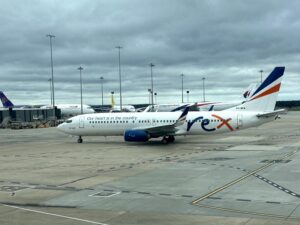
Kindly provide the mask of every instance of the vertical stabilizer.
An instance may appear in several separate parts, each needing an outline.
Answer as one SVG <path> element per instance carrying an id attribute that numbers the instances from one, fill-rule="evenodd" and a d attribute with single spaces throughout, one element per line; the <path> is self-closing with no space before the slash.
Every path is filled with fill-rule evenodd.
<path id="1" fill-rule="evenodd" d="M 280 89 L 282 77 L 284 73 L 285 69 L 285 67 L 275 67 L 274 69 L 266 79 L 260 84 L 256 90 L 252 92 L 250 96 L 246 102 L 236 107 L 227 110 L 236 110 L 253 111 L 270 112 L 274 111 L 275 106 L 278 94 Z"/>
<path id="2" fill-rule="evenodd" d="M 253 83 L 249 85 L 245 90 L 243 94 L 243 96 L 245 100 L 249 100 L 256 89 L 257 89 L 258 85 L 259 84 Z"/>
<path id="3" fill-rule="evenodd" d="M 14 105 L 5 95 L 1 90 L 0 92 L 0 98 L 3 105 L 3 107 L 7 108 L 11 108 L 15 106 Z"/>
<path id="4" fill-rule="evenodd" d="M 113 109 L 115 107 L 115 103 L 114 96 L 115 95 L 111 94 L 111 105 Z"/>

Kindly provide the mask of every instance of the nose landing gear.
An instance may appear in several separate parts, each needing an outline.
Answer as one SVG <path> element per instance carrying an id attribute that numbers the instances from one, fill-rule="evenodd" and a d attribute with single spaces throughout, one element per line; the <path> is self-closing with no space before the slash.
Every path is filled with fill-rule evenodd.
<path id="1" fill-rule="evenodd" d="M 82 143 L 83 141 L 82 137 L 80 135 L 77 140 L 78 143 Z"/>

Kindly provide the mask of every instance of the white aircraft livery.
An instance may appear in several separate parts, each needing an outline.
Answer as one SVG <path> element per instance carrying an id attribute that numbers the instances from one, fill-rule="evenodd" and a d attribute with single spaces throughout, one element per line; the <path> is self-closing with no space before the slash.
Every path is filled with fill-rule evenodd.
<path id="1" fill-rule="evenodd" d="M 162 137 L 162 143 L 174 142 L 175 136 L 182 135 L 191 135 L 212 134 L 237 131 L 239 130 L 257 126 L 276 119 L 283 110 L 278 110 L 274 111 L 276 100 L 280 89 L 282 77 L 284 73 L 285 67 L 276 67 L 255 91 L 247 102 L 229 109 L 223 111 L 189 112 L 189 106 L 186 107 L 183 112 L 179 111 L 175 112 L 135 113 L 100 113 L 80 115 L 71 118 L 62 124 L 58 126 L 58 129 L 68 134 L 78 136 L 78 143 L 82 143 L 82 136 L 123 136 L 125 141 L 134 142 L 145 142 L 152 138 L 157 138 Z"/>
<path id="2" fill-rule="evenodd" d="M 204 101 L 200 102 L 196 102 L 194 105 L 198 112 L 199 111 L 219 111 L 231 108 L 241 104 L 249 100 L 249 98 L 253 92 L 257 89 L 257 84 L 254 83 L 249 85 L 245 91 L 243 92 L 243 96 L 244 100 L 242 101 L 219 102 Z M 143 110 L 142 112 L 172 112 L 182 110 L 192 103 L 176 103 L 174 104 L 162 104 L 150 105 Z"/>
<path id="3" fill-rule="evenodd" d="M 61 115 L 64 117 L 69 117 L 74 116 L 80 114 L 81 114 L 81 105 L 79 104 L 57 104 L 56 107 L 61 110 Z M 91 106 L 83 104 L 83 114 L 87 114 L 94 113 L 95 111 Z M 41 109 L 50 109 L 54 107 L 51 105 L 40 106 Z"/>

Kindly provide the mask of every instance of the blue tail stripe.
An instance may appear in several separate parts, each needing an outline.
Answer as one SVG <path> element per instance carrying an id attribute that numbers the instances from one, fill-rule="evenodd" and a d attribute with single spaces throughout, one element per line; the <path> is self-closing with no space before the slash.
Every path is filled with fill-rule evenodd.
<path id="1" fill-rule="evenodd" d="M 12 107 L 14 106 L 12 102 L 9 100 L 7 98 L 1 90 L 0 93 L 0 98 L 3 105 L 3 106 L 7 108 Z"/>
<path id="2" fill-rule="evenodd" d="M 189 105 L 187 106 L 186 107 L 179 118 L 179 120 L 187 115 L 189 111 L 190 107 Z"/>
<path id="3" fill-rule="evenodd" d="M 252 95 L 251 97 L 255 95 L 263 89 L 275 81 L 279 78 L 284 74 L 285 67 L 275 67 L 273 71 L 271 73 L 258 88 Z"/>
<path id="4" fill-rule="evenodd" d="M 172 112 L 179 111 L 186 108 L 188 105 L 189 104 L 185 104 L 185 105 L 180 106 L 170 111 Z"/>

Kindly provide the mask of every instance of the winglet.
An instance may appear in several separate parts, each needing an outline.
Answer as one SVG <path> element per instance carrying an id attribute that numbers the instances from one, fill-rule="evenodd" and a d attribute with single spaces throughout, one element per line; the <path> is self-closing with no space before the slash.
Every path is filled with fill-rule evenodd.
<path id="1" fill-rule="evenodd" d="M 182 113 L 175 124 L 175 126 L 179 126 L 183 124 L 184 124 L 184 123 L 186 119 L 186 117 L 189 111 L 191 106 L 189 105 L 187 105 L 185 109 L 184 109 Z"/>
<path id="2" fill-rule="evenodd" d="M 183 105 L 178 107 L 170 111 L 172 112 L 179 111 L 186 108 L 188 105 L 189 107 L 189 104 L 185 104 Z"/>

